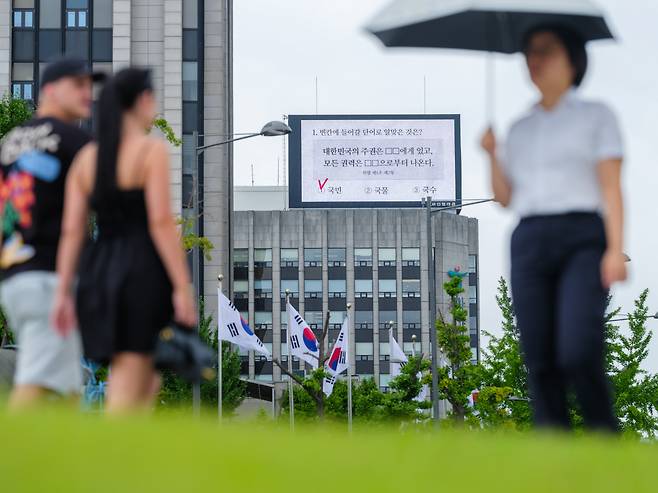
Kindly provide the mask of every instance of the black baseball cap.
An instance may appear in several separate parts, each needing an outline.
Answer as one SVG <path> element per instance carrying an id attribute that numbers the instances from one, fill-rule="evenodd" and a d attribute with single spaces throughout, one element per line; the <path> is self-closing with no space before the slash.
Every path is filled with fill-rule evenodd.
<path id="1" fill-rule="evenodd" d="M 106 77 L 106 74 L 102 72 L 93 72 L 91 68 L 87 62 L 81 59 L 73 58 L 64 58 L 48 64 L 41 75 L 41 88 L 47 84 L 58 80 L 65 77 L 77 77 L 88 76 L 95 82 L 103 81 Z"/>

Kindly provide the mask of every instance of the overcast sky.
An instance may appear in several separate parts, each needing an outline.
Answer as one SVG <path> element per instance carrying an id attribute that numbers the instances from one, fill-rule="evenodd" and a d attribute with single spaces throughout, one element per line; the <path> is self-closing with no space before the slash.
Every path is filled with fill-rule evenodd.
<path id="1" fill-rule="evenodd" d="M 485 123 L 485 56 L 475 53 L 412 49 L 385 49 L 376 39 L 363 31 L 364 24 L 389 0 L 283 0 L 241 0 L 235 1 L 235 132 L 257 131 L 264 122 L 290 114 L 307 114 L 316 112 L 315 77 L 319 82 L 318 112 L 336 114 L 381 113 L 423 114 L 423 77 L 427 80 L 427 113 L 460 113 L 462 118 L 463 198 L 490 197 L 487 164 L 477 144 Z M 651 289 L 649 302 L 652 313 L 658 311 L 658 169 L 654 150 L 658 136 L 658 28 L 658 3 L 653 0 L 600 0 L 619 43 L 604 41 L 590 45 L 591 67 L 581 92 L 587 97 L 603 99 L 615 109 L 621 121 L 628 151 L 623 180 L 627 206 L 626 250 L 632 259 L 630 281 L 614 288 L 614 303 L 629 312 L 634 300 L 645 287 Z M 491 204 L 465 209 L 464 213 L 480 220 L 481 328 L 496 333 L 501 318 L 494 299 L 498 277 L 509 277 L 508 247 L 510 234 L 517 220 L 511 213 Z M 497 56 L 496 127 L 503 137 L 512 122 L 536 100 L 520 56 Z M 235 185 L 251 185 L 251 165 L 255 166 L 255 185 L 277 185 L 277 159 L 284 160 L 282 139 L 257 139 L 235 145 Z M 658 372 L 658 336 L 652 347 L 650 368 Z M 658 320 L 651 320 L 650 327 L 658 330 Z"/>

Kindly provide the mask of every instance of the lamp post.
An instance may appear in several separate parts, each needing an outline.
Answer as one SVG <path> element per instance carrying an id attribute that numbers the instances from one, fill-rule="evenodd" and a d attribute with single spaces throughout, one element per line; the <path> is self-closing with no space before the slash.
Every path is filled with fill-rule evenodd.
<path id="1" fill-rule="evenodd" d="M 280 121 L 270 121 L 261 128 L 260 132 L 249 133 L 211 144 L 199 146 L 199 134 L 195 131 L 194 136 L 195 155 L 194 180 L 196 189 L 195 206 L 195 233 L 198 237 L 203 236 L 203 223 L 200 219 L 203 213 L 203 185 L 199 179 L 200 156 L 208 149 L 259 136 L 268 137 L 285 136 L 292 132 L 291 128 L 286 124 Z M 232 298 L 233 282 L 233 270 L 232 266 L 233 252 L 233 171 L 232 161 L 228 167 L 228 178 L 227 182 L 228 196 L 228 245 L 229 249 L 227 279 L 228 284 L 229 298 Z M 197 247 L 193 253 L 193 267 L 198 299 L 202 295 L 203 273 L 203 258 Z M 200 407 L 200 387 L 196 384 L 193 389 L 193 408 L 198 415 Z"/>
<path id="2" fill-rule="evenodd" d="M 436 281 L 435 276 L 436 264 L 433 252 L 433 241 L 432 214 L 435 213 L 458 209 L 468 206 L 482 204 L 495 201 L 492 199 L 487 199 L 477 200 L 466 203 L 461 202 L 453 206 L 444 207 L 435 209 L 432 208 L 432 197 L 425 198 L 427 229 L 427 246 L 429 297 L 429 306 L 430 316 L 429 318 L 430 328 L 432 391 L 432 402 L 433 418 L 436 425 L 440 420 L 439 412 L 438 383 L 438 348 L 435 322 L 437 310 L 436 309 Z"/>
<path id="3" fill-rule="evenodd" d="M 280 121 L 272 121 L 263 126 L 260 132 L 249 133 L 211 144 L 199 146 L 198 141 L 199 134 L 195 132 L 195 158 L 196 162 L 195 171 L 196 193 L 195 206 L 196 210 L 195 219 L 195 233 L 199 236 L 203 235 L 202 221 L 199 220 L 203 213 L 203 202 L 202 198 L 203 190 L 202 184 L 198 181 L 199 173 L 199 158 L 207 149 L 224 145 L 233 144 L 231 143 L 260 136 L 267 137 L 284 136 L 290 134 L 292 130 L 288 125 Z M 227 276 L 229 295 L 232 295 L 232 280 L 233 274 L 232 269 L 233 247 L 232 243 L 233 213 L 233 174 L 232 163 L 229 163 L 227 184 L 228 192 L 228 244 L 229 248 L 228 269 L 228 278 Z M 196 276 L 198 295 L 201 295 L 201 286 L 203 277 L 202 268 L 202 259 L 197 249 L 195 252 L 195 270 L 198 270 L 198 275 Z"/>

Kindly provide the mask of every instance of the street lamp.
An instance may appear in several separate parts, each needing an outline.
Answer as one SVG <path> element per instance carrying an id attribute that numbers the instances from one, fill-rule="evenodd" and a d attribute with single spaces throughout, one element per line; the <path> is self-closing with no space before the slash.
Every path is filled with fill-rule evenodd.
<path id="1" fill-rule="evenodd" d="M 194 132 L 195 154 L 196 164 L 195 169 L 196 177 L 195 181 L 197 185 L 195 205 L 195 234 L 203 237 L 203 223 L 199 219 L 203 213 L 203 182 L 199 159 L 202 154 L 208 149 L 255 137 L 273 137 L 289 135 L 293 131 L 286 123 L 279 121 L 270 121 L 261 128 L 260 132 L 249 133 L 216 143 L 199 146 L 198 133 Z M 232 266 L 233 252 L 233 167 L 229 162 L 228 171 L 228 243 L 229 248 L 228 269 L 228 289 L 230 294 L 233 288 L 232 284 L 233 272 Z M 196 249 L 195 253 L 196 257 L 194 263 L 196 272 L 197 294 L 200 295 L 203 282 L 203 258 Z"/>
<path id="2" fill-rule="evenodd" d="M 200 157 L 207 149 L 230 144 L 234 142 L 260 136 L 267 137 L 285 136 L 292 132 L 291 128 L 286 124 L 280 121 L 270 121 L 262 127 L 261 131 L 242 135 L 223 141 L 211 144 L 199 146 L 199 132 L 194 132 L 193 139 L 195 150 L 195 168 L 194 166 L 196 188 L 195 211 L 195 234 L 199 237 L 203 236 L 203 223 L 200 219 L 203 213 L 203 203 L 202 199 L 203 189 L 203 175 L 200 161 Z M 233 245 L 232 241 L 233 235 L 233 166 L 231 161 L 228 166 L 228 244 L 229 248 L 228 263 L 228 283 L 229 297 L 231 297 L 233 286 Z M 195 278 L 197 293 L 197 299 L 201 296 L 203 281 L 203 257 L 196 247 L 193 254 Z M 193 389 L 193 406 L 197 415 L 200 408 L 200 387 L 196 384 Z"/>
<path id="3" fill-rule="evenodd" d="M 495 201 L 492 199 L 484 199 L 471 201 L 467 203 L 460 201 L 457 205 L 433 209 L 432 206 L 432 196 L 425 199 L 426 210 L 427 230 L 427 251 L 429 271 L 428 276 L 429 291 L 430 329 L 432 389 L 432 399 L 433 419 L 437 425 L 440 419 L 439 412 L 438 383 L 438 349 L 435 323 L 436 315 L 436 283 L 435 274 L 436 264 L 433 252 L 433 240 L 434 238 L 431 217 L 433 213 L 441 212 L 458 209 L 467 206 L 482 204 Z"/>

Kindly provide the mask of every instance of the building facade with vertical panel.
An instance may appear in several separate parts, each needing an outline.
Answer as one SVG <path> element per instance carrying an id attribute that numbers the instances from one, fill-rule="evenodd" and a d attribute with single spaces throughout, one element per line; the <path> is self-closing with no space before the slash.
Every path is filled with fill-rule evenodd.
<path id="1" fill-rule="evenodd" d="M 286 289 L 291 293 L 291 301 L 314 331 L 321 333 L 324 315 L 330 311 L 329 335 L 326 344 L 334 344 L 349 305 L 353 306 L 353 331 L 350 357 L 359 378 L 374 378 L 381 388 L 386 389 L 390 380 L 388 331 L 391 320 L 398 343 L 408 355 L 415 351 L 430 356 L 430 323 L 426 216 L 424 209 L 370 209 L 282 210 L 244 210 L 236 212 L 234 263 L 234 303 L 277 359 L 287 362 L 285 296 Z M 478 246 L 478 224 L 476 219 L 448 213 L 433 215 L 433 239 L 438 310 L 447 315 L 450 303 L 441 285 L 457 271 L 464 273 L 462 302 L 468 309 L 473 360 L 479 360 Z M 272 361 L 258 355 L 243 353 L 242 373 L 245 378 L 277 382 L 283 379 L 280 370 Z M 279 203 L 273 187 L 266 187 L 259 196 L 259 187 L 240 187 L 236 192 L 236 208 L 250 209 L 249 204 Z M 294 369 L 304 371 L 303 362 L 293 361 Z M 285 188 L 280 187 L 280 195 L 286 194 Z"/>
<path id="2" fill-rule="evenodd" d="M 230 34 L 231 0 L 0 0 L 0 94 L 10 93 L 17 98 L 38 102 L 40 72 L 48 62 L 63 55 L 80 57 L 89 61 L 95 69 L 109 73 L 130 65 L 151 67 L 160 116 L 166 119 L 177 136 L 182 136 L 183 145 L 171 149 L 172 204 L 175 212 L 184 217 L 201 217 L 199 231 L 218 247 L 211 254 L 212 260 L 198 259 L 191 262 L 197 283 L 205 293 L 207 310 L 214 313 L 216 305 L 216 271 L 228 269 L 228 248 L 219 248 L 228 244 L 228 164 L 231 159 L 229 147 L 210 148 L 197 160 L 194 147 L 222 140 L 231 132 L 231 38 Z M 197 210 L 197 202 L 203 205 L 203 210 Z M 84 123 L 92 128 L 93 121 Z"/>

